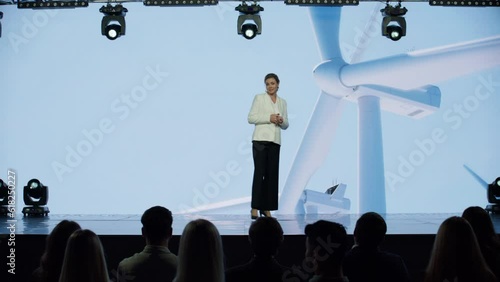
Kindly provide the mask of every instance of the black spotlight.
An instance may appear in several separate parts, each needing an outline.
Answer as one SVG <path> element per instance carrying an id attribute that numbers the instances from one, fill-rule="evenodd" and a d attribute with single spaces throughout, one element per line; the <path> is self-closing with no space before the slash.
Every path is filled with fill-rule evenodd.
<path id="1" fill-rule="evenodd" d="M 28 215 L 43 216 L 48 216 L 49 210 L 46 205 L 48 201 L 48 187 L 43 185 L 38 179 L 31 179 L 23 189 L 23 196 L 26 207 L 23 208 L 22 212 L 24 216 Z"/>
<path id="2" fill-rule="evenodd" d="M 256 3 L 248 5 L 244 2 L 234 9 L 240 12 L 237 23 L 237 30 L 239 35 L 243 35 L 247 39 L 253 39 L 256 35 L 261 34 L 262 30 L 262 21 L 259 12 L 265 9 Z"/>
<path id="3" fill-rule="evenodd" d="M 497 177 L 492 183 L 488 185 L 487 191 L 487 195 L 488 201 L 491 204 L 487 205 L 487 206 L 485 210 L 490 211 L 488 212 L 499 213 L 500 211 L 500 177 Z"/>
<path id="4" fill-rule="evenodd" d="M 0 215 L 5 216 L 8 214 L 9 210 L 9 188 L 7 184 L 1 179 L 0 180 Z M 12 200 L 16 198 L 14 194 L 12 197 L 11 195 L 11 206 L 15 206 L 14 200 Z"/>
<path id="5" fill-rule="evenodd" d="M 398 40 L 402 37 L 406 35 L 406 21 L 404 17 L 407 11 L 406 7 L 401 8 L 401 3 L 394 7 L 388 4 L 387 4 L 385 8 L 381 10 L 382 14 L 384 17 L 382 23 L 382 35 L 394 41 Z"/>
<path id="6" fill-rule="evenodd" d="M 0 38 L 2 34 L 2 30 L 1 21 L 0 23 Z M 0 11 L 0 21 L 3 17 L 3 13 L 4 12 Z"/>
<path id="7" fill-rule="evenodd" d="M 101 24 L 101 33 L 111 40 L 114 40 L 122 35 L 125 35 L 126 27 L 125 18 L 125 14 L 129 11 L 120 4 L 114 5 L 108 4 L 101 7 L 99 11 L 104 14 Z"/>

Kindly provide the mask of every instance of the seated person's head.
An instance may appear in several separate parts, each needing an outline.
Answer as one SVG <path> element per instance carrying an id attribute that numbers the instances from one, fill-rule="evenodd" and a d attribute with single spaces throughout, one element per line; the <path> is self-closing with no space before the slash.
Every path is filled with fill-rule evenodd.
<path id="1" fill-rule="evenodd" d="M 41 258 L 41 275 L 49 281 L 57 280 L 60 274 L 61 267 L 63 262 L 65 252 L 68 239 L 74 231 L 82 229 L 76 221 L 63 220 L 59 222 L 49 235 L 46 240 L 46 246 L 45 251 Z"/>
<path id="2" fill-rule="evenodd" d="M 326 271 L 331 271 L 336 267 L 340 267 L 345 254 L 348 249 L 347 233 L 344 226 L 338 223 L 322 220 L 320 220 L 312 224 L 308 224 L 305 228 L 306 242 L 306 258 L 311 259 L 314 264 L 317 273 L 322 273 Z"/>
<path id="3" fill-rule="evenodd" d="M 178 250 L 179 266 L 177 270 L 177 275 L 175 281 L 224 281 L 224 273 L 223 252 L 222 241 L 217 228 L 212 222 L 204 219 L 197 219 L 188 223 L 185 227 L 181 236 Z"/>
<path id="4" fill-rule="evenodd" d="M 146 239 L 148 244 L 155 245 L 161 245 L 167 241 L 172 235 L 172 224 L 173 220 L 172 213 L 166 208 L 159 206 L 154 206 L 145 211 L 141 218 L 142 228 L 142 234 Z"/>
<path id="5" fill-rule="evenodd" d="M 249 239 L 253 250 L 256 256 L 274 256 L 277 252 L 279 247 L 283 240 L 283 231 L 281 226 L 278 221 L 274 218 L 270 217 L 260 217 L 251 224 L 249 231 Z"/>
<path id="6" fill-rule="evenodd" d="M 453 216 L 443 221 L 439 228 L 434 243 L 434 252 L 440 255 L 445 255 L 449 257 L 447 258 L 456 260 L 460 256 L 470 257 L 471 249 L 474 250 L 478 249 L 477 240 L 468 221 L 463 218 L 457 216 Z M 459 248 L 456 246 L 462 246 Z"/>
<path id="7" fill-rule="evenodd" d="M 440 226 L 436 235 L 431 255 L 426 272 L 426 281 L 445 281 L 446 278 L 449 281 L 492 281 L 490 280 L 484 280 L 479 276 L 486 274 L 486 269 L 484 259 L 482 255 L 475 235 L 469 223 L 463 217 L 452 216 L 444 221 Z"/>
<path id="8" fill-rule="evenodd" d="M 496 237 L 496 233 L 491 219 L 487 211 L 481 207 L 475 206 L 466 208 L 462 214 L 462 218 L 466 219 L 469 223 L 474 231 L 477 238 L 479 242 L 490 240 L 495 237 Z"/>
<path id="9" fill-rule="evenodd" d="M 49 235 L 46 240 L 46 246 L 45 255 L 49 256 L 51 261 L 47 263 L 54 262 L 62 262 L 64 255 L 66 247 L 67 242 L 71 234 L 75 231 L 81 229 L 80 225 L 76 221 L 63 220 L 59 222 Z"/>
<path id="10" fill-rule="evenodd" d="M 371 248 L 377 248 L 382 242 L 384 238 L 387 231 L 387 226 L 385 220 L 378 214 L 374 212 L 368 212 L 364 214 L 357 220 L 354 232 L 354 237 L 357 245 L 362 247 Z"/>
<path id="11" fill-rule="evenodd" d="M 70 237 L 69 237 L 62 266 L 61 275 L 59 279 L 60 282 L 77 282 L 84 281 L 101 282 L 108 281 L 109 279 L 104 251 L 99 237 L 92 231 L 87 229 L 82 229 L 74 231 Z"/>

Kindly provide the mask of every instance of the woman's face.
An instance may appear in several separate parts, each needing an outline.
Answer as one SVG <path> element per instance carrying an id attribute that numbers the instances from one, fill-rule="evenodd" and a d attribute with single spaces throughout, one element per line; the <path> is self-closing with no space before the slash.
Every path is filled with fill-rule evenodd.
<path id="1" fill-rule="evenodd" d="M 275 78 L 267 78 L 269 79 L 265 80 L 266 90 L 269 95 L 273 95 L 277 93 L 279 86 L 279 82 L 278 84 Z"/>

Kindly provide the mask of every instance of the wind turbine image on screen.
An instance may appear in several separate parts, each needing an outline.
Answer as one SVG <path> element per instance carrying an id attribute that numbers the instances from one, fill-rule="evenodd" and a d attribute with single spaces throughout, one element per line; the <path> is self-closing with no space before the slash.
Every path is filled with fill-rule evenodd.
<path id="1" fill-rule="evenodd" d="M 309 180 L 325 160 L 332 145 L 344 103 L 348 102 L 357 103 L 358 107 L 358 198 L 359 213 L 370 211 L 386 213 L 385 181 L 382 134 L 381 109 L 405 117 L 417 119 L 430 115 L 439 109 L 441 100 L 441 91 L 434 84 L 458 77 L 492 68 L 500 65 L 500 36 L 492 37 L 382 58 L 369 61 L 349 64 L 344 61 L 339 44 L 339 29 L 341 13 L 341 7 L 310 7 L 309 12 L 322 61 L 313 71 L 314 78 L 320 91 L 318 99 L 280 196 L 279 212 L 283 214 L 305 214 L 303 202 L 301 198 Z"/>

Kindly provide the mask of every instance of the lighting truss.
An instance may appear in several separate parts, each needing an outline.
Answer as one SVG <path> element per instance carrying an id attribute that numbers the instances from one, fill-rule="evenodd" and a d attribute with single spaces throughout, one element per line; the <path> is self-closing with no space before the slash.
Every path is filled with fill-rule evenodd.
<path id="1" fill-rule="evenodd" d="M 285 4 L 289 5 L 310 6 L 354 6 L 358 5 L 360 1 L 356 0 L 285 0 Z"/>
<path id="2" fill-rule="evenodd" d="M 467 1 L 459 0 L 461 1 L 451 0 L 453 1 L 447 0 L 430 0 L 429 3 L 432 6 L 467 6 L 476 7 L 474 6 L 481 7 L 500 7 L 500 1 L 498 0 L 491 0 L 485 1 L 481 0 L 481 1 L 476 0 L 472 1 L 468 0 Z"/>
<path id="3" fill-rule="evenodd" d="M 89 1 L 88 0 L 66 1 L 26 1 L 20 0 L 22 1 L 17 1 L 17 7 L 20 9 L 47 9 L 54 8 L 52 9 L 71 8 L 83 8 L 88 7 L 89 3 Z"/>
<path id="4" fill-rule="evenodd" d="M 142 3 L 146 6 L 202 6 L 217 5 L 219 1 L 217 0 L 146 0 Z"/>
<path id="5" fill-rule="evenodd" d="M 20 8 L 36 9 L 57 8 L 69 8 L 88 7 L 89 3 L 102 3 L 107 1 L 105 0 L 78 0 L 72 1 L 50 0 L 0 0 L 0 5 L 16 5 Z M 217 5 L 221 2 L 232 2 L 235 0 L 118 0 L 117 3 L 136 2 L 141 2 L 146 6 L 202 6 Z M 481 7 L 500 7 L 500 0 L 406 0 L 403 2 L 425 2 L 432 6 L 458 6 Z M 360 2 L 380 2 L 380 0 L 283 0 L 284 4 L 288 5 L 309 6 L 354 6 L 359 5 Z M 275 2 L 275 0 L 260 0 L 257 2 L 264 2 L 271 1 Z"/>

